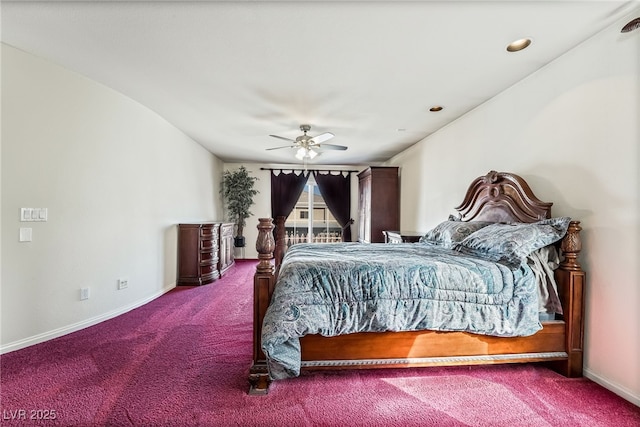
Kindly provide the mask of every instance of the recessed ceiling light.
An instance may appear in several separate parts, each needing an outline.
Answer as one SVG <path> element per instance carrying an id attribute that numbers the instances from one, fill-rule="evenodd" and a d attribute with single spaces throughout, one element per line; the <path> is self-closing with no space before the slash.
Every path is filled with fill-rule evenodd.
<path id="1" fill-rule="evenodd" d="M 442 110 L 443 110 L 444 107 L 437 105 L 432 107 L 431 107 L 429 111 L 434 112 L 438 112 Z"/>
<path id="2" fill-rule="evenodd" d="M 632 31 L 640 28 L 640 17 L 638 17 L 627 23 L 621 30 L 622 33 L 630 32 Z"/>
<path id="3" fill-rule="evenodd" d="M 524 49 L 528 47 L 531 43 L 531 39 L 527 38 L 523 38 L 515 41 L 509 44 L 506 49 L 509 52 L 516 52 Z"/>

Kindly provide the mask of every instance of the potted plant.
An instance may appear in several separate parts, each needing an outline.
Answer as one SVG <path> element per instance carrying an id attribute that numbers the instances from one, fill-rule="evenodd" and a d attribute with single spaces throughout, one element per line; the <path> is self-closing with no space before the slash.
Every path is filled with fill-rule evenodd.
<path id="1" fill-rule="evenodd" d="M 228 219 L 236 224 L 236 235 L 234 239 L 234 245 L 237 247 L 245 247 L 245 239 L 243 235 L 243 229 L 246 224 L 246 219 L 252 215 L 249 209 L 254 203 L 253 197 L 259 192 L 253 188 L 255 183 L 259 178 L 251 176 L 245 167 L 241 166 L 238 170 L 232 172 L 227 170 L 223 174 L 222 187 L 220 191 L 226 204 L 226 210 Z"/>

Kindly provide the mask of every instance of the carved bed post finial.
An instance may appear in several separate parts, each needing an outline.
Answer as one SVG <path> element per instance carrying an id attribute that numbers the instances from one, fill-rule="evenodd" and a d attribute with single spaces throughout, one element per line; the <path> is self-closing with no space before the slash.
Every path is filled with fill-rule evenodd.
<path id="1" fill-rule="evenodd" d="M 259 262 L 256 269 L 258 273 L 272 274 L 274 268 L 271 262 L 275 248 L 275 241 L 272 233 L 274 226 L 271 218 L 259 218 L 258 231 L 258 236 L 256 242 L 256 248 L 258 255 Z"/>
<path id="2" fill-rule="evenodd" d="M 568 227 L 566 236 L 563 239 L 561 243 L 561 249 L 565 259 L 561 262 L 560 267 L 566 270 L 580 270 L 581 268 L 577 258 L 582 248 L 581 238 L 579 233 L 583 229 L 579 226 L 580 221 L 571 221 Z"/>

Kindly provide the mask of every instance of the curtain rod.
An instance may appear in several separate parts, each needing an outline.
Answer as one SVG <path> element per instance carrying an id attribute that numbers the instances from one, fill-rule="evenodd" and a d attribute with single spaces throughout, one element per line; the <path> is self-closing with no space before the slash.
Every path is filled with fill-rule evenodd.
<path id="1" fill-rule="evenodd" d="M 279 171 L 286 171 L 290 170 L 296 172 L 294 171 L 299 171 L 303 172 L 307 171 L 326 172 L 338 172 L 345 173 L 343 172 L 353 173 L 360 172 L 356 170 L 345 170 L 335 169 L 331 170 L 327 169 L 300 169 L 283 167 L 279 168 L 267 168 L 261 167 L 260 170 Z"/>

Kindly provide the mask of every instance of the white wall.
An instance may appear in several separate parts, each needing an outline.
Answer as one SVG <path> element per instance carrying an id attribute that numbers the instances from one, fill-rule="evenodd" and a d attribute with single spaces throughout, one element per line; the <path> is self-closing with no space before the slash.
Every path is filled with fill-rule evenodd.
<path id="1" fill-rule="evenodd" d="M 239 163 L 224 163 L 225 170 L 233 171 L 244 165 L 251 175 L 258 178 L 254 188 L 259 191 L 254 199 L 255 205 L 250 209 L 254 216 L 247 219 L 247 223 L 243 233 L 246 241 L 246 247 L 242 250 L 235 248 L 235 254 L 237 258 L 257 259 L 258 254 L 255 248 L 255 244 L 257 237 L 257 232 L 258 218 L 271 218 L 271 179 L 270 177 L 271 171 L 267 170 L 260 170 L 264 168 L 282 169 L 286 171 L 293 169 L 304 169 L 303 165 L 295 165 Z M 358 185 L 357 172 L 351 175 L 351 216 L 355 221 L 351 228 L 353 241 L 356 241 L 358 229 L 357 219 L 358 199 Z M 308 169 L 337 170 L 353 170 L 360 171 L 364 170 L 367 166 L 347 166 L 343 165 L 339 166 L 324 165 L 314 166 L 309 164 Z"/>
<path id="2" fill-rule="evenodd" d="M 2 234 L 1 347 L 4 353 L 66 333 L 111 317 L 159 296 L 175 285 L 176 265 L 176 222 L 217 219 L 223 214 L 218 191 L 223 163 L 149 109 L 105 87 L 57 66 L 2 44 Z M 21 207 L 48 208 L 48 222 L 19 222 Z M 32 228 L 34 241 L 20 243 L 18 239 L 20 227 Z M 90 300 L 79 301 L 80 287 L 90 287 Z M 130 287 L 125 290 L 117 290 L 117 278 L 128 278 Z"/>
<path id="3" fill-rule="evenodd" d="M 580 258 L 587 273 L 585 344 L 585 374 L 640 406 L 640 280 L 639 267 L 640 155 L 640 33 L 619 34 L 622 22 L 594 37 L 478 108 L 392 159 L 390 164 L 401 166 L 402 204 L 401 224 L 403 229 L 427 230 L 446 218 L 460 202 L 471 180 L 492 170 L 515 172 L 525 178 L 540 199 L 554 202 L 553 211 L 554 216 L 570 216 L 582 222 L 583 251 Z M 517 54 L 527 56 L 527 50 Z"/>

